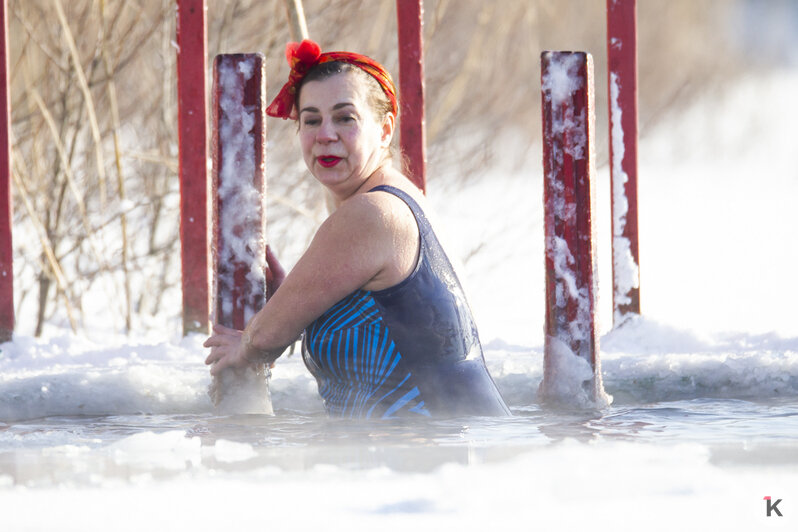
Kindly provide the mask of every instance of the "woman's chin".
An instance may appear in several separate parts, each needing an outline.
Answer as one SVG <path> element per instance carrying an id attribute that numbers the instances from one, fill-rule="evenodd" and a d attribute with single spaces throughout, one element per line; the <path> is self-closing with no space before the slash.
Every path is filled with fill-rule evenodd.
<path id="1" fill-rule="evenodd" d="M 326 168 L 318 164 L 314 165 L 313 172 L 312 172 L 317 181 L 328 188 L 335 189 L 339 188 L 344 185 L 353 177 L 342 167 L 342 163 L 339 164 L 331 168 Z"/>
<path id="2" fill-rule="evenodd" d="M 323 185 L 329 187 L 333 188 L 340 184 L 344 181 L 344 177 L 338 172 L 332 171 L 329 169 L 320 168 L 316 168 L 313 174 L 316 180 Z"/>

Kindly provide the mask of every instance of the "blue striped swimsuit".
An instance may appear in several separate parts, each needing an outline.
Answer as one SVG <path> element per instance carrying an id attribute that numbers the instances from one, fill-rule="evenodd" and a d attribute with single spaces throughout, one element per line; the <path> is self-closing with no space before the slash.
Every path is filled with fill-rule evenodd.
<path id="1" fill-rule="evenodd" d="M 410 207 L 419 228 L 420 250 L 417 265 L 409 277 L 395 286 L 379 291 L 357 290 L 333 306 L 306 328 L 303 340 L 303 360 L 316 381 L 327 411 L 333 417 L 382 418 L 422 416 L 508 415 L 509 411 L 486 368 L 475 324 L 460 284 L 451 265 L 420 206 L 406 193 L 394 187 L 378 186 L 368 192 L 383 191 L 399 197 Z"/>

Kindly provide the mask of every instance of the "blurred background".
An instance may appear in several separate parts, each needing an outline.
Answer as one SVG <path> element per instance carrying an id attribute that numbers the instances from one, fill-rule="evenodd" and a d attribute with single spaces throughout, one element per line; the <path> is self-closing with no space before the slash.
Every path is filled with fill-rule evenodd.
<path id="1" fill-rule="evenodd" d="M 121 332 L 147 330 L 173 318 L 178 330 L 180 309 L 179 199 L 176 88 L 175 0 L 8 0 L 13 147 L 14 241 L 18 333 L 40 335 L 48 324 L 80 329 L 95 327 L 97 312 L 108 318 L 100 323 Z M 433 202 L 482 187 L 500 171 L 540 183 L 540 52 L 544 50 L 580 50 L 592 53 L 595 65 L 597 166 L 606 170 L 608 159 L 605 1 L 601 0 L 426 0 L 424 22 L 429 194 Z M 798 65 L 798 1 L 782 0 L 638 0 L 640 140 L 697 101 L 710 101 L 741 78 Z M 290 266 L 326 213 L 323 197 L 302 163 L 293 123 L 268 120 L 268 240 Z M 283 50 L 290 38 L 283 0 L 208 0 L 208 65 L 218 53 L 261 52 L 267 57 L 267 94 L 273 98 L 288 75 Z M 304 0 L 309 33 L 326 50 L 352 50 L 375 57 L 398 78 L 395 0 Z M 679 158 L 697 150 L 718 148 L 685 135 L 684 141 L 658 147 L 663 158 Z M 482 234 L 460 248 L 467 267 L 489 251 Z M 542 224 L 542 198 L 525 196 L 533 223 Z M 720 127 L 708 112 L 699 138 L 710 137 Z M 542 251 L 533 260 L 542 264 Z"/>

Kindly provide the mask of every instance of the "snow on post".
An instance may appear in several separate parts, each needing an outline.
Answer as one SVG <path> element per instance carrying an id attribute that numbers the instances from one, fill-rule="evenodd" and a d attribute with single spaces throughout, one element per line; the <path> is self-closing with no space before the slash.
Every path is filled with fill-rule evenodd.
<path id="1" fill-rule="evenodd" d="M 214 268 L 215 322 L 241 330 L 265 303 L 265 215 L 264 204 L 265 182 L 265 80 L 263 55 L 258 54 L 220 54 L 214 62 L 213 146 L 213 254 Z"/>
<path id="2" fill-rule="evenodd" d="M 607 21 L 608 79 L 612 204 L 613 260 L 613 292 L 614 326 L 620 325 L 627 316 L 640 313 L 639 286 L 639 261 L 637 195 L 637 142 L 638 138 L 637 93 L 637 55 L 636 0 L 607 0 Z"/>
<path id="3" fill-rule="evenodd" d="M 408 164 L 406 170 L 410 178 L 422 191 L 426 192 L 426 140 L 424 98 L 423 37 L 423 0 L 397 0 L 397 16 L 399 51 L 399 70 L 400 136 L 401 152 L 407 156 Z"/>
<path id="4" fill-rule="evenodd" d="M 205 0 L 178 0 L 177 19 L 177 65 L 180 194 L 181 217 L 180 222 L 183 307 L 183 329 L 185 335 L 191 332 L 208 332 L 210 293 L 208 253 L 207 196 L 207 143 L 206 45 Z"/>
<path id="5" fill-rule="evenodd" d="M 596 269 L 592 215 L 594 198 L 591 179 L 594 172 L 594 106 L 592 56 L 582 52 L 547 52 L 541 54 L 542 87 L 546 286 L 546 334 L 544 360 L 544 377 L 538 392 L 541 402 L 565 407 L 592 408 L 606 406 L 610 399 L 604 392 L 601 378 L 596 313 Z"/>
<path id="6" fill-rule="evenodd" d="M 265 62 L 262 54 L 219 54 L 213 64 L 214 96 L 212 137 L 213 171 L 212 186 L 213 204 L 214 322 L 241 331 L 266 301 L 265 221 L 265 148 L 266 144 L 265 113 Z M 262 365 L 241 375 L 229 371 L 213 382 L 211 394 L 217 406 L 229 413 L 273 413 L 268 386 L 268 369 Z"/>
<path id="7" fill-rule="evenodd" d="M 8 341 L 12 339 L 15 322 L 13 285 L 12 198 L 10 184 L 11 176 L 10 123 L 10 106 L 8 76 L 7 4 L 6 0 L 0 0 L 0 67 L 0 342 Z"/>

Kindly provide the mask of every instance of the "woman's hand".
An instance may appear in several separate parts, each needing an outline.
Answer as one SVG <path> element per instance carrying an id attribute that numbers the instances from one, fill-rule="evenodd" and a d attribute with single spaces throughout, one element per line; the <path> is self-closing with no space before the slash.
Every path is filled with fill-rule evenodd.
<path id="1" fill-rule="evenodd" d="M 274 294 L 283 282 L 286 276 L 285 270 L 279 262 L 273 252 L 270 246 L 267 245 L 265 258 L 267 266 L 265 270 L 266 284 L 266 291 L 267 301 Z"/>
<path id="2" fill-rule="evenodd" d="M 213 335 L 208 338 L 202 346 L 211 348 L 211 353 L 206 359 L 205 364 L 213 364 L 210 371 L 212 375 L 217 376 L 223 370 L 228 367 L 235 369 L 244 369 L 249 366 L 254 365 L 258 362 L 247 358 L 247 350 L 242 339 L 243 331 L 233 329 L 217 324 L 213 328 Z"/>

